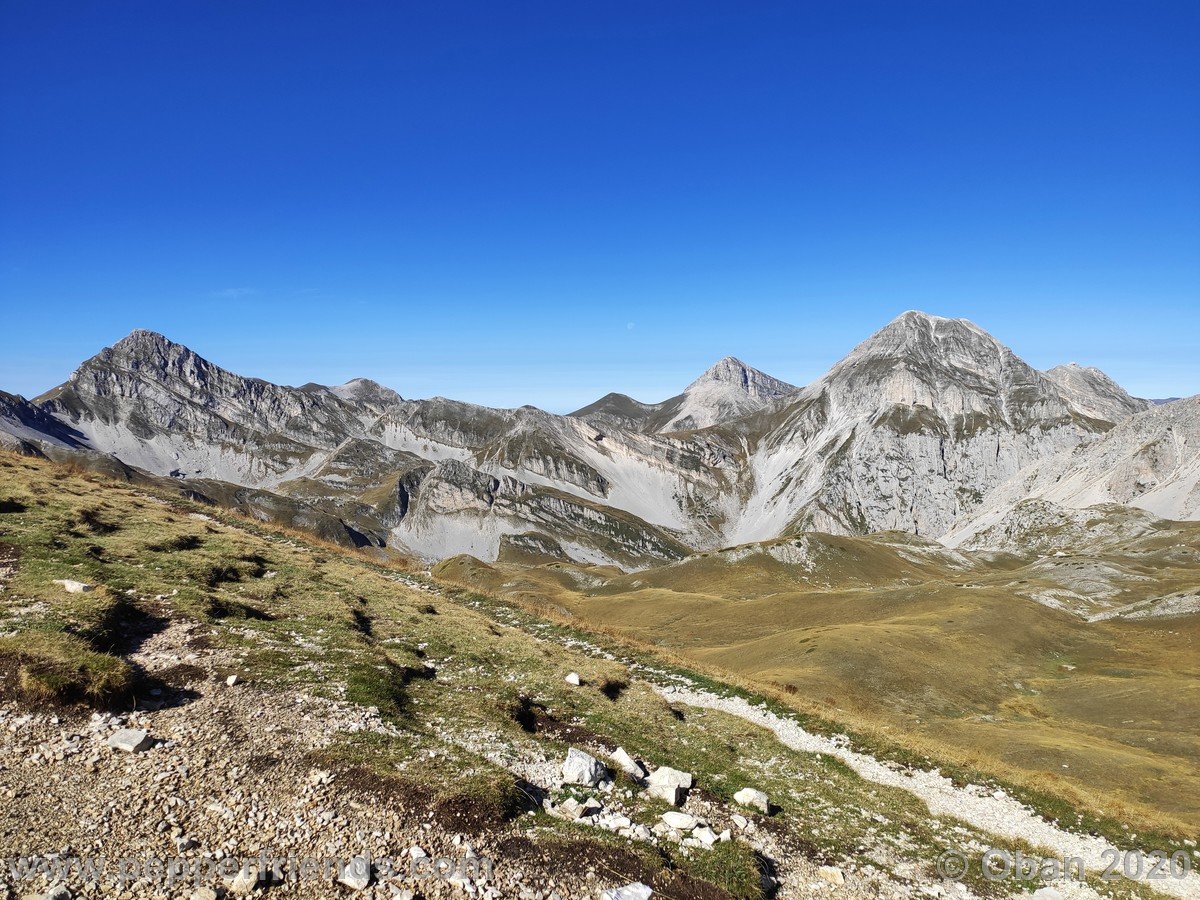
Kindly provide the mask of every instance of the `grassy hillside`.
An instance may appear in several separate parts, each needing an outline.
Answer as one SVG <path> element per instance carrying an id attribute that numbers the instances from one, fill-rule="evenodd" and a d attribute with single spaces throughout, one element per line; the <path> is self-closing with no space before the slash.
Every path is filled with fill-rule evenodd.
<path id="1" fill-rule="evenodd" d="M 462 834 L 496 861 L 499 895 L 514 896 L 527 887 L 577 898 L 631 880 L 645 880 L 668 898 L 760 897 L 766 873 L 784 896 L 802 896 L 823 863 L 841 867 L 848 897 L 907 890 L 935 878 L 931 864 L 943 850 L 1014 844 L 933 815 L 909 793 L 867 782 L 831 757 L 788 750 L 770 732 L 718 711 L 671 706 L 648 678 L 570 631 L 426 582 L 399 561 L 379 560 L 132 485 L 22 457 L 0 454 L 0 719 L 10 723 L 12 764 L 0 767 L 2 857 L 71 845 L 108 853 L 166 851 L 187 832 L 186 856 L 217 849 L 250 855 L 283 833 L 292 852 L 362 838 L 380 852 L 403 853 L 409 844 L 453 848 Z M 710 851 L 668 839 L 639 840 L 550 815 L 541 801 L 594 798 L 638 824 L 656 825 L 666 807 L 626 780 L 609 793 L 558 784 L 558 763 L 573 745 L 603 758 L 619 745 L 651 764 L 687 769 L 697 781 L 685 808 L 733 834 Z M 148 754 L 149 764 L 107 750 L 90 709 L 121 711 L 121 720 L 171 739 Z M 748 784 L 770 793 L 771 816 L 738 808 L 731 797 Z M 257 828 L 231 832 L 225 807 L 247 810 Z M 1007 894 L 1023 885 L 974 880 L 982 894 Z M 81 771 L 72 760 L 79 741 L 99 741 Z M 718 684 L 676 667 L 669 676 L 677 683 Z M 87 583 L 93 590 L 69 594 L 60 579 Z M 129 800 L 117 809 L 108 802 L 115 783 Z M 162 804 L 170 829 L 146 812 Z M 581 687 L 563 680 L 571 670 L 582 674 Z M 204 780 L 188 779 L 188 769 L 210 772 Z M 301 896 L 328 896 L 320 884 Z"/>
<path id="2" fill-rule="evenodd" d="M 1007 554 L 951 552 L 928 542 L 889 534 L 863 539 L 814 535 L 695 556 L 672 565 L 626 575 L 554 561 L 490 567 L 464 557 L 442 563 L 437 573 L 539 611 L 598 629 L 715 673 L 725 673 L 779 697 L 794 708 L 853 729 L 880 746 L 920 754 L 969 771 L 982 771 L 1016 785 L 1054 811 L 1063 803 L 1109 821 L 1109 828 L 1194 836 L 1200 816 L 1200 615 L 1087 622 L 1079 611 L 1036 603 L 1032 597 L 1065 584 L 1090 603 L 1088 592 L 1112 588 L 1111 606 L 1200 586 L 1200 568 L 1187 548 L 1200 547 L 1200 528 L 1183 524 L 1130 547 L 1030 559 Z"/>

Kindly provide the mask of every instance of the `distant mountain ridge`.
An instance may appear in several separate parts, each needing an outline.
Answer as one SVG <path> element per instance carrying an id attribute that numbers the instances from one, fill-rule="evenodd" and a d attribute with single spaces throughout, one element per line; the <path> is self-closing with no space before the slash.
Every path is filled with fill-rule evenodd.
<path id="1" fill-rule="evenodd" d="M 799 389 L 730 357 L 720 360 L 672 399 L 653 404 L 613 393 L 565 417 L 531 407 L 496 409 L 440 398 L 413 400 L 364 378 L 337 385 L 282 386 L 229 372 L 160 335 L 140 329 L 83 363 L 65 384 L 32 401 L 0 394 L 0 436 L 23 452 L 101 454 L 224 502 L 252 503 L 276 516 L 341 521 L 349 541 L 395 546 L 433 559 L 465 551 L 490 560 L 522 535 L 575 560 L 637 568 L 704 550 L 813 530 L 850 534 L 894 529 L 940 538 L 985 508 L 993 491 L 1018 492 L 1012 481 L 1028 468 L 1093 445 L 1131 420 L 1172 409 L 1132 398 L 1099 370 L 1070 364 L 1039 373 L 973 323 L 909 311 L 866 340 L 817 381 Z M 1165 501 L 1156 512 L 1169 517 L 1174 510 Z M 1187 478 L 1185 463 L 1170 471 Z"/>

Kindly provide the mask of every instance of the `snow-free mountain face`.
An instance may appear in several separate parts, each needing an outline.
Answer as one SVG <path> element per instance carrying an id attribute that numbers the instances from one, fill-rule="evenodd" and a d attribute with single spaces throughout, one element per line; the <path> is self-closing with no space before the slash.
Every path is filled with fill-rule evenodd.
<path id="1" fill-rule="evenodd" d="M 947 531 L 959 517 L 973 510 L 985 493 L 1033 461 L 1089 441 L 1106 431 L 1115 420 L 1097 416 L 1103 398 L 1088 395 L 1086 382 L 1070 394 L 971 322 L 908 311 L 858 346 L 823 377 L 759 420 L 750 419 L 745 430 L 756 444 L 750 459 L 751 493 L 737 512 L 728 538 L 734 543 L 762 540 L 787 532 L 813 530 L 842 533 L 900 530 L 935 537 Z M 1113 406 L 1106 383 L 1103 401 Z"/>
<path id="2" fill-rule="evenodd" d="M 1098 419 L 1115 422 L 1146 409 L 1152 405 L 1151 401 L 1131 397 L 1118 384 L 1097 368 L 1072 363 L 1055 367 L 1042 373 L 1056 384 L 1075 407 Z"/>
<path id="3" fill-rule="evenodd" d="M 985 507 L 990 493 L 1030 466 L 1085 448 L 1147 416 L 1183 408 L 1178 403 L 1148 411 L 1098 371 L 1071 366 L 1039 373 L 974 324 L 910 311 L 862 343 L 824 376 L 800 391 L 731 357 L 721 360 L 672 400 L 647 405 L 615 393 L 567 417 L 532 408 L 494 409 L 442 398 L 411 400 L 364 378 L 336 386 L 285 387 L 231 373 L 155 333 L 138 331 L 84 363 L 65 384 L 32 402 L 0 395 L 0 430 L 17 449 L 107 454 L 154 476 L 171 476 L 193 493 L 272 517 L 319 522 L 327 534 L 339 520 L 356 541 L 385 544 L 434 558 L 469 552 L 487 560 L 532 541 L 578 561 L 636 568 L 685 554 L 810 530 L 854 534 L 893 529 L 938 538 Z M 1163 443 L 1158 464 L 1186 482 L 1197 445 L 1185 442 L 1172 462 Z M 1087 463 L 1096 479 L 1106 465 L 1125 465 L 1112 452 Z M 1114 480 L 1099 500 L 1124 502 Z M 1178 512 L 1198 515 L 1193 504 L 1181 503 Z"/>
<path id="4" fill-rule="evenodd" d="M 600 400 L 571 414 L 598 425 L 655 433 L 701 429 L 720 424 L 762 409 L 797 390 L 795 386 L 774 378 L 732 357 L 725 357 L 708 369 L 679 395 L 656 404 L 647 404 L 618 393 L 608 394 Z"/>
<path id="5" fill-rule="evenodd" d="M 1167 520 L 1200 520 L 1200 395 L 1157 406 L 1123 420 L 1100 439 L 1070 451 L 1037 460 L 993 491 L 973 514 L 957 524 L 946 538 L 951 544 L 978 543 L 978 535 L 991 532 L 1031 498 L 1074 511 L 1109 503 L 1135 507 Z"/>

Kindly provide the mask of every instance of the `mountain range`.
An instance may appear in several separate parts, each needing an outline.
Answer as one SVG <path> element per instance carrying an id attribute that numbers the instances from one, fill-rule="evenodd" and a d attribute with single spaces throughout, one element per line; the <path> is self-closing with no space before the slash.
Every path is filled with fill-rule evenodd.
<path id="1" fill-rule="evenodd" d="M 497 409 L 441 398 L 414 400 L 367 379 L 289 387 L 231 373 L 159 334 L 140 329 L 83 363 L 64 384 L 32 400 L 0 392 L 0 442 L 22 452 L 63 458 L 173 485 L 196 498 L 231 506 L 262 519 L 285 521 L 345 543 L 391 547 L 432 559 L 467 552 L 487 561 L 531 543 L 565 558 L 633 570 L 704 551 L 812 531 L 850 535 L 896 530 L 953 543 L 1006 532 L 995 526 L 1029 498 L 1072 509 L 1112 503 L 1143 508 L 1165 519 L 1200 519 L 1200 396 L 1159 404 L 1132 397 L 1098 369 L 1071 364 L 1039 372 L 974 323 L 909 311 L 887 324 L 811 384 L 799 389 L 727 356 L 669 400 L 650 404 L 614 392 L 565 417 L 533 408 Z"/>

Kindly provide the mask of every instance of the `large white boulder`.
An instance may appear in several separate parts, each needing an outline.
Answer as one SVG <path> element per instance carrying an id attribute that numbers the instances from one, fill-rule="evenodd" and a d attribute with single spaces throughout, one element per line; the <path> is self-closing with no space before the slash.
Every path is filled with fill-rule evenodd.
<path id="1" fill-rule="evenodd" d="M 651 785 L 660 784 L 674 784 L 686 790 L 691 788 L 693 784 L 693 779 L 691 774 L 665 766 L 660 766 L 650 775 L 648 781 Z"/>
<path id="2" fill-rule="evenodd" d="M 607 775 L 607 768 L 592 756 L 575 748 L 570 748 L 566 759 L 562 765 L 562 778 L 564 783 L 596 787 Z"/>
<path id="3" fill-rule="evenodd" d="M 843 884 L 845 880 L 843 872 L 839 869 L 832 866 L 824 865 L 819 867 L 817 872 L 818 878 L 832 885 L 839 886 Z"/>
<path id="4" fill-rule="evenodd" d="M 647 779 L 647 793 L 652 797 L 664 800 L 673 805 L 679 805 L 682 801 L 684 792 L 692 787 L 693 780 L 691 774 L 665 766 L 660 766 Z"/>
<path id="5" fill-rule="evenodd" d="M 740 804 L 747 807 L 756 809 L 763 813 L 769 813 L 769 799 L 767 794 L 763 791 L 748 787 L 740 790 L 734 795 L 734 800 Z"/>
<path id="6" fill-rule="evenodd" d="M 364 856 L 354 856 L 345 866 L 340 869 L 338 876 L 338 882 L 354 890 L 359 891 L 363 890 L 370 885 L 372 878 L 371 860 Z"/>

